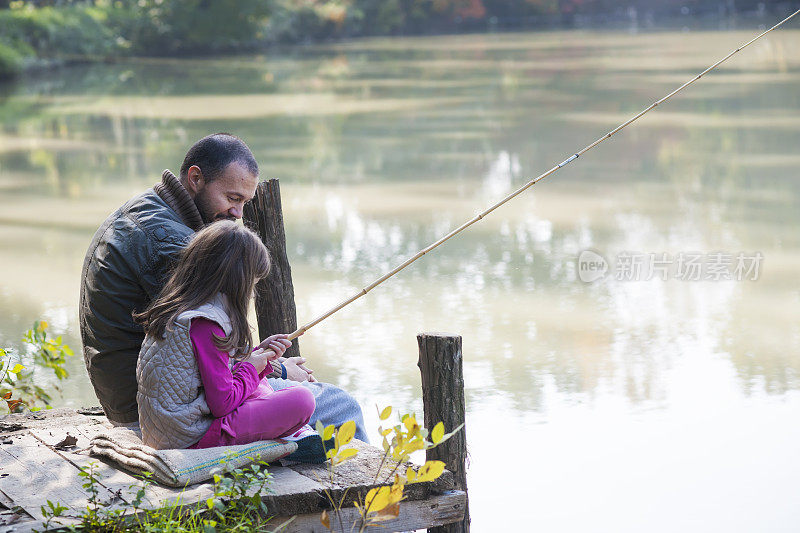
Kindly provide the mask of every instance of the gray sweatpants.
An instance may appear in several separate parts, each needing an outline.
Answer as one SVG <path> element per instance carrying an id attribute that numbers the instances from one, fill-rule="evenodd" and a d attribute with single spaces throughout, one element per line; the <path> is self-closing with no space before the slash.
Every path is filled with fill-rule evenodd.
<path id="1" fill-rule="evenodd" d="M 316 401 L 316 407 L 309 423 L 313 428 L 318 420 L 326 425 L 332 424 L 337 427 L 341 426 L 346 421 L 353 420 L 356 425 L 355 438 L 369 443 L 364 424 L 361 408 L 356 400 L 348 393 L 342 389 L 332 384 L 319 382 L 299 382 L 278 378 L 267 378 L 274 391 L 296 385 L 304 386 L 313 393 Z"/>

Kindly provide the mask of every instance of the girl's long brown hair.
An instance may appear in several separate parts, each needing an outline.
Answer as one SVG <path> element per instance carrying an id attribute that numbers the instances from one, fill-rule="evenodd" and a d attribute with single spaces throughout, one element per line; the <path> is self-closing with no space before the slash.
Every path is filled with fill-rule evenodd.
<path id="1" fill-rule="evenodd" d="M 251 330 L 247 320 L 248 308 L 256 282 L 268 274 L 270 266 L 268 251 L 257 235 L 250 230 L 231 221 L 220 221 L 209 225 L 197 233 L 182 253 L 168 280 L 160 293 L 143 312 L 133 314 L 134 320 L 143 325 L 146 334 L 159 338 L 163 337 L 166 331 L 172 331 L 174 321 L 181 313 L 198 307 L 210 301 L 219 293 L 226 295 L 228 302 L 228 312 L 231 322 L 231 333 L 226 337 L 214 337 L 214 343 L 219 349 L 228 352 L 233 350 L 236 358 L 248 355 L 252 348 Z"/>

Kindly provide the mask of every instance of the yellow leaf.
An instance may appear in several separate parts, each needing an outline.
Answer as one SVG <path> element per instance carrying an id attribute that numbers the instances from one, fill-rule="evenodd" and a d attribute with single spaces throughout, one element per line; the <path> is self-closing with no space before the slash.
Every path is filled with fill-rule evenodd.
<path id="1" fill-rule="evenodd" d="M 214 501 L 213 496 L 212 498 L 208 498 L 206 501 L 206 506 L 207 504 L 208 509 L 212 509 L 214 505 Z"/>
<path id="2" fill-rule="evenodd" d="M 412 467 L 408 467 L 408 468 L 406 472 L 406 477 L 408 481 L 408 483 L 413 483 L 416 477 L 416 473 L 413 469 Z"/>
<path id="3" fill-rule="evenodd" d="M 338 452 L 338 448 L 332 448 L 326 452 L 326 457 L 327 459 L 331 459 L 336 456 L 337 452 Z"/>
<path id="4" fill-rule="evenodd" d="M 388 435 L 392 432 L 392 429 L 390 428 L 385 430 L 381 428 L 379 428 L 380 430 L 380 434 L 383 438 L 384 437 Z"/>
<path id="5" fill-rule="evenodd" d="M 435 444 L 439 443 L 444 435 L 444 423 L 440 422 L 436 424 L 431 433 L 432 442 Z"/>
<path id="6" fill-rule="evenodd" d="M 420 439 L 415 439 L 407 444 L 403 449 L 403 453 L 410 454 L 416 451 L 424 449 L 424 441 Z"/>
<path id="7" fill-rule="evenodd" d="M 377 488 L 370 489 L 367 493 L 365 499 L 364 505 L 367 506 L 368 502 L 369 504 L 382 487 L 375 487 Z"/>
<path id="8" fill-rule="evenodd" d="M 335 429 L 333 425 L 329 425 L 324 428 L 322 435 L 323 442 L 324 441 L 326 441 L 332 438 L 334 434 Z"/>
<path id="9" fill-rule="evenodd" d="M 387 452 L 389 451 L 390 445 L 387 439 L 384 436 L 383 441 L 383 443 L 382 443 L 384 451 Z"/>
<path id="10" fill-rule="evenodd" d="M 380 420 L 386 420 L 391 414 L 392 410 L 392 406 L 387 406 L 387 407 L 382 410 L 379 415 Z"/>
<path id="11" fill-rule="evenodd" d="M 339 443 L 339 447 L 347 444 L 353 439 L 355 432 L 356 427 L 355 422 L 351 420 L 344 423 L 339 429 L 338 435 Z"/>
<path id="12" fill-rule="evenodd" d="M 401 483 L 396 482 L 396 483 L 392 485 L 389 494 L 389 505 L 393 505 L 393 504 L 397 503 L 403 499 L 404 485 Z"/>
<path id="13" fill-rule="evenodd" d="M 432 461 L 428 461 L 418 470 L 416 482 L 420 482 L 431 481 L 438 478 L 442 473 L 445 467 L 445 462 L 434 460 Z"/>
<path id="14" fill-rule="evenodd" d="M 389 499 L 391 491 L 391 487 L 386 486 L 372 489 L 367 494 L 365 501 L 365 507 L 368 513 L 373 513 L 378 512 L 386 507 L 390 503 Z"/>
<path id="15" fill-rule="evenodd" d="M 392 520 L 398 517 L 400 509 L 399 503 L 394 503 L 389 505 L 382 510 L 373 517 L 370 518 L 371 522 L 379 522 L 383 521 Z"/>
<path id="16" fill-rule="evenodd" d="M 357 455 L 358 450 L 352 448 L 348 448 L 341 451 L 341 453 L 336 457 L 335 464 L 339 464 Z"/>
<path id="17" fill-rule="evenodd" d="M 49 324 L 45 321 L 41 321 L 39 325 L 39 331 L 41 331 L 45 330 L 48 326 Z"/>
<path id="18" fill-rule="evenodd" d="M 410 415 L 404 420 L 404 424 L 408 431 L 412 433 L 415 428 L 418 430 L 419 427 L 416 420 L 414 415 Z"/>
<path id="19" fill-rule="evenodd" d="M 13 368 L 8 371 L 11 373 L 16 374 L 23 370 L 25 367 L 22 365 L 18 363 Z"/>
<path id="20" fill-rule="evenodd" d="M 320 519 L 321 522 L 324 527 L 330 530 L 331 529 L 330 520 L 327 510 L 323 510 L 321 514 Z"/>

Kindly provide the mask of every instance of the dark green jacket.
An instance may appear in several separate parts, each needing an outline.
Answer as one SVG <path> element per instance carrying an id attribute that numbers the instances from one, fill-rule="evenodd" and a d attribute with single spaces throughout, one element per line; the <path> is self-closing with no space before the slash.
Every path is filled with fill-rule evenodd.
<path id="1" fill-rule="evenodd" d="M 79 313 L 85 363 L 97 396 L 108 418 L 119 423 L 135 422 L 138 418 L 136 399 L 137 385 L 135 373 L 138 355 L 144 338 L 143 328 L 132 320 L 132 311 L 142 311 L 162 288 L 171 265 L 196 231 L 202 227 L 202 221 L 194 203 L 172 173 L 165 171 L 161 183 L 132 199 L 107 218 L 95 234 L 87 252 L 82 272 Z"/>

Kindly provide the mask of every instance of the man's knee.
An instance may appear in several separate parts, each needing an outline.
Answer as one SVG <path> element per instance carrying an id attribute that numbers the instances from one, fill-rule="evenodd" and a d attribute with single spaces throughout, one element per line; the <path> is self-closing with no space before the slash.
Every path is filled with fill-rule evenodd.
<path id="1" fill-rule="evenodd" d="M 326 425 L 331 424 L 339 426 L 348 421 L 353 421 L 356 425 L 356 432 L 355 437 L 368 443 L 368 438 L 366 433 L 361 406 L 354 397 L 342 389 L 333 385 L 317 383 L 309 383 L 309 388 L 315 389 L 316 403 L 316 408 L 313 419 L 321 421 Z"/>

